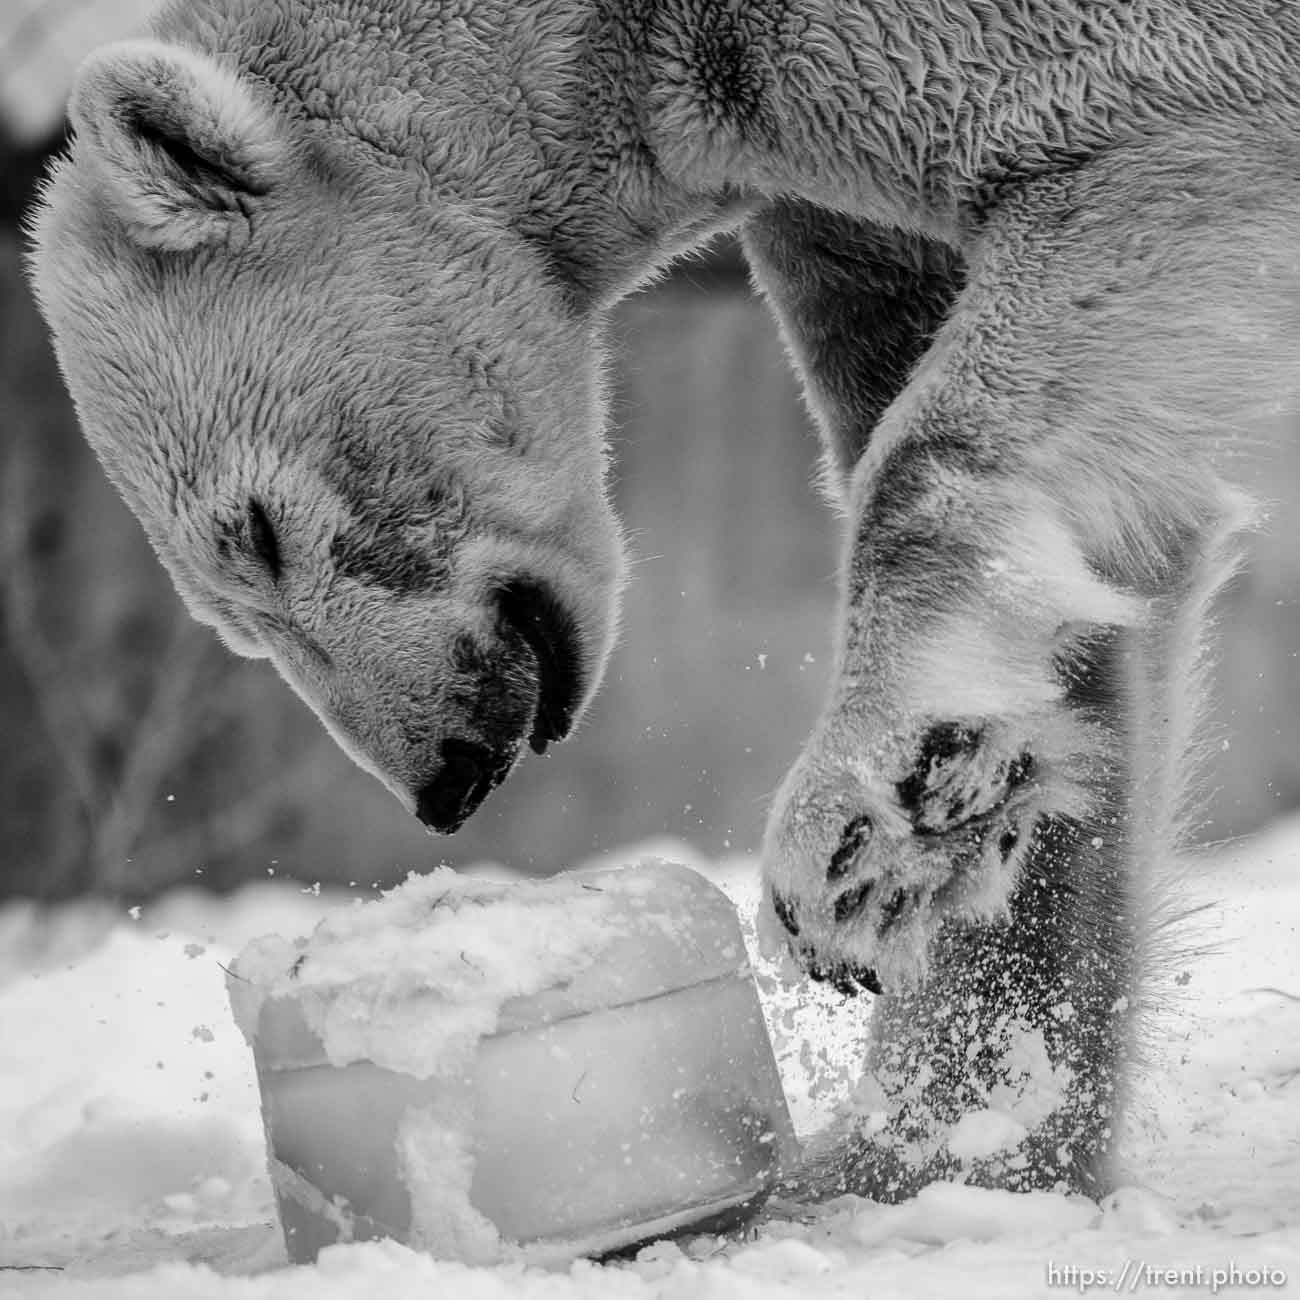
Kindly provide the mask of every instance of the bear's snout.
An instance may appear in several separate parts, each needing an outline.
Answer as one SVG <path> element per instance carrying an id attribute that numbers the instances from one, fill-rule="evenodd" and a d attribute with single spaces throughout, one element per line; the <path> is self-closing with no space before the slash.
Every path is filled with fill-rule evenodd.
<path id="1" fill-rule="evenodd" d="M 479 806 L 483 800 L 507 775 L 517 754 L 517 748 L 495 753 L 481 743 L 452 738 L 441 743 L 442 764 L 435 776 L 415 792 L 415 809 L 417 817 L 429 830 L 441 833 L 451 833 L 457 830 Z"/>

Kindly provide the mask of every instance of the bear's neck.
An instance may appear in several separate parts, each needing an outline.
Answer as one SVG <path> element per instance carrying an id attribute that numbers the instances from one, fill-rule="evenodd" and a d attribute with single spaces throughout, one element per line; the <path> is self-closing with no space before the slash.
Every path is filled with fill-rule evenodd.
<path id="1" fill-rule="evenodd" d="M 1176 23 L 1155 20 L 1171 0 L 1134 5 L 935 5 L 932 0 L 864 0 L 852 6 L 809 0 L 731 4 L 678 0 L 357 0 L 180 0 L 158 24 L 158 35 L 239 60 L 300 121 L 381 165 L 417 170 L 432 199 L 480 207 L 541 253 L 553 274 L 585 305 L 605 306 L 670 259 L 772 195 L 791 194 L 958 245 L 997 185 L 1079 160 L 1126 131 L 1215 106 L 1213 69 L 1195 69 L 1187 50 L 1236 43 L 1233 32 L 1182 32 Z M 1156 53 L 1176 66 L 1179 102 L 1142 70 Z M 1182 26 L 1195 21 L 1181 2 Z"/>
<path id="2" fill-rule="evenodd" d="M 279 107 L 309 136 L 367 166 L 411 172 L 428 199 L 478 210 L 523 238 L 583 306 L 606 307 L 679 253 L 741 219 L 744 205 L 729 186 L 711 186 L 706 193 L 674 183 L 658 164 L 645 132 L 652 85 L 646 45 L 653 5 L 639 0 L 618 7 L 605 0 L 475 0 L 469 4 L 415 0 L 179 0 L 154 21 L 156 36 L 236 61 L 241 71 L 267 86 Z"/>

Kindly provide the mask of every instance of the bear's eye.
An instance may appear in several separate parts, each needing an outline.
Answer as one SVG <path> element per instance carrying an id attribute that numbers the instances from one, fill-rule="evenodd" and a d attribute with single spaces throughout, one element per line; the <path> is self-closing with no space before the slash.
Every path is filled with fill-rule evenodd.
<path id="1" fill-rule="evenodd" d="M 274 527 L 263 506 L 253 498 L 247 503 L 247 519 L 248 537 L 251 551 L 265 567 L 274 582 L 279 580 L 281 569 L 281 560 L 277 536 Z"/>

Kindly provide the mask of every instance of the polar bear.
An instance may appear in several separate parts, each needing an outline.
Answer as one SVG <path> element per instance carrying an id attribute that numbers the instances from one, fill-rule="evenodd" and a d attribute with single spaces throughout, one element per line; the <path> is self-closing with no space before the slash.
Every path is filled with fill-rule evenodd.
<path id="1" fill-rule="evenodd" d="M 1231 565 L 1231 536 L 1249 517 L 1228 473 L 1233 441 L 1252 411 L 1291 398 L 1300 305 L 1300 9 L 1253 0 L 1031 1 L 849 0 L 600 0 L 177 0 L 145 39 L 102 48 L 80 70 L 70 106 L 76 137 L 34 216 L 34 281 L 87 435 L 193 611 L 241 654 L 268 657 L 346 749 L 432 829 L 454 831 L 521 756 L 566 736 L 596 687 L 615 630 L 624 549 L 605 486 L 600 337 L 609 306 L 717 230 L 739 229 L 757 283 L 775 313 L 825 441 L 827 485 L 846 518 L 835 671 L 821 719 L 776 797 L 765 836 L 766 930 L 816 977 L 882 994 L 872 1018 L 872 1113 L 792 1181 L 899 1197 L 933 1176 L 1100 1194 L 1110 1184 L 1144 984 L 1164 907 L 1152 884 L 1180 825 L 1206 604 Z"/>

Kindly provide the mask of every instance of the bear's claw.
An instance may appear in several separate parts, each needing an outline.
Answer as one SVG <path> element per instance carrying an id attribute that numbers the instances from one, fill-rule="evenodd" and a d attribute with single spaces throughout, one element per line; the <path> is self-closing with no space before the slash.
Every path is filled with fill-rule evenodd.
<path id="1" fill-rule="evenodd" d="M 841 840 L 831 859 L 827 869 L 827 880 L 833 883 L 847 875 L 856 858 L 870 843 L 874 830 L 874 823 L 871 817 L 864 813 L 849 821 L 842 833 Z"/>
<path id="2" fill-rule="evenodd" d="M 819 983 L 828 983 L 844 997 L 855 997 L 864 991 L 879 996 L 884 992 L 874 969 L 850 963 L 836 963 L 827 967 L 811 961 L 806 968 L 810 978 Z"/>

